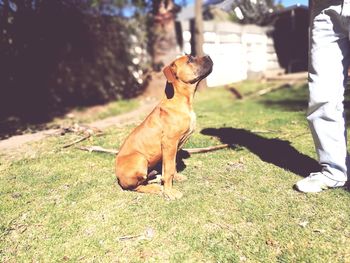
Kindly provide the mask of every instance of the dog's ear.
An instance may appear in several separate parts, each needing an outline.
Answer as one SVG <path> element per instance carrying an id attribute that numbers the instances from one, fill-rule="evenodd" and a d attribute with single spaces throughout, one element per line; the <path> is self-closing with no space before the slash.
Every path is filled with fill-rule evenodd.
<path id="1" fill-rule="evenodd" d="M 164 68 L 163 71 L 164 74 L 166 78 L 169 83 L 173 83 L 176 79 L 175 75 L 171 67 L 172 66 L 168 66 Z"/>

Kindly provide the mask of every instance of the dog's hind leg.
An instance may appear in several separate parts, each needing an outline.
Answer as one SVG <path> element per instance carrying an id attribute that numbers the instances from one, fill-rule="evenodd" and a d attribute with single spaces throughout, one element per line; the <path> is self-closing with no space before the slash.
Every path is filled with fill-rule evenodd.
<path id="1" fill-rule="evenodd" d="M 118 156 L 116 162 L 116 173 L 119 185 L 125 190 L 135 190 L 139 186 L 143 184 L 147 179 L 147 160 L 140 154 L 135 154 L 124 156 Z"/>
<path id="2" fill-rule="evenodd" d="M 116 172 L 118 180 L 119 185 L 125 190 L 129 190 L 138 192 L 143 193 L 147 193 L 160 194 L 162 191 L 162 186 L 155 184 L 149 184 L 148 179 L 153 177 L 154 178 L 157 173 L 152 171 L 150 174 L 147 174 L 147 167 L 148 163 L 147 162 L 143 155 L 136 153 L 128 156 L 126 161 L 124 157 L 119 157 L 116 167 Z"/>

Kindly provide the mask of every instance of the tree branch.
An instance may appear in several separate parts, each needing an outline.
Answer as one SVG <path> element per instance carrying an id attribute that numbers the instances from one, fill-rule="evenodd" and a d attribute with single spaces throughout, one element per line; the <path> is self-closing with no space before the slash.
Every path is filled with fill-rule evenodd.
<path id="1" fill-rule="evenodd" d="M 227 148 L 231 145 L 228 144 L 223 144 L 219 145 L 200 148 L 185 148 L 181 150 L 188 152 L 190 154 L 199 153 L 203 153 L 217 150 Z M 79 146 L 81 147 L 77 147 L 77 149 L 90 152 L 100 152 L 105 153 L 112 154 L 116 155 L 119 151 L 120 150 L 110 149 L 106 149 L 102 147 L 98 146 L 89 146 L 91 147 Z"/>

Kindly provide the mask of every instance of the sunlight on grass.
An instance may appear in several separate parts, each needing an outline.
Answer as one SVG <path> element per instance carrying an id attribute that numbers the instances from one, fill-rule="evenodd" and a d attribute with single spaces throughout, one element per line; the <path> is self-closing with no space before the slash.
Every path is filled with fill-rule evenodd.
<path id="1" fill-rule="evenodd" d="M 197 116 L 197 130 L 184 147 L 201 147 L 228 142 L 233 143 L 233 148 L 193 155 L 183 160 L 184 169 L 180 172 L 188 177 L 187 181 L 174 184 L 185 194 L 181 200 L 170 202 L 161 197 L 122 191 L 116 183 L 114 173 L 114 155 L 82 152 L 73 147 L 66 149 L 61 148 L 73 134 L 53 138 L 31 145 L 36 154 L 28 154 L 17 160 L 11 160 L 2 155 L 0 162 L 0 257 L 3 262 L 62 262 L 254 262 L 347 262 L 350 257 L 350 193 L 345 189 L 338 189 L 318 194 L 302 194 L 293 190 L 293 185 L 304 173 L 303 165 L 314 165 L 316 156 L 304 113 L 308 93 L 303 85 L 282 89 L 254 99 L 238 100 L 224 88 L 210 89 L 195 95 L 195 109 Z M 102 137 L 95 137 L 82 143 L 84 145 L 99 145 L 106 148 L 118 148 L 133 126 L 122 128 L 109 128 Z M 240 89 L 254 90 L 259 88 L 248 82 L 240 84 Z M 152 235 L 146 236 L 147 231 L 151 231 Z"/>

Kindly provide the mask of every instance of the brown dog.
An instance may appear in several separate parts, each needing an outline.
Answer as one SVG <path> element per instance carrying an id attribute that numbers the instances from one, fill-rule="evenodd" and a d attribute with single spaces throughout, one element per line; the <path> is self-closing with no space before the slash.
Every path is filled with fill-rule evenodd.
<path id="1" fill-rule="evenodd" d="M 170 199 L 177 199 L 182 197 L 182 193 L 176 190 L 172 187 L 174 175 L 176 177 L 176 154 L 193 132 L 195 127 L 195 121 L 196 117 L 192 107 L 193 98 L 198 82 L 211 73 L 212 69 L 213 63 L 209 56 L 199 57 L 194 57 L 187 55 L 177 59 L 163 70 L 167 80 L 165 95 L 159 104 L 138 127 L 135 128 L 122 145 L 116 159 L 116 176 L 121 187 L 125 190 L 133 190 L 138 192 L 151 193 L 162 193 L 162 186 L 158 184 L 150 184 L 151 174 L 148 174 L 148 170 L 155 166 L 158 162 L 162 161 L 162 179 L 164 187 L 163 192 L 166 197 Z"/>

